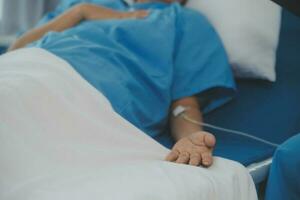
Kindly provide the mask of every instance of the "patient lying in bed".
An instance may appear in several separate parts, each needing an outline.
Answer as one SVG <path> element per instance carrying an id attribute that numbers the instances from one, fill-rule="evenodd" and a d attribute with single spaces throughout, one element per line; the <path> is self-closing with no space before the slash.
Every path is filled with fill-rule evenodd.
<path id="1" fill-rule="evenodd" d="M 117 113 L 147 134 L 161 143 L 167 145 L 166 127 L 170 124 L 172 137 L 178 142 L 172 147 L 171 153 L 167 155 L 166 160 L 184 164 L 209 166 L 213 163 L 212 154 L 216 142 L 214 137 L 211 133 L 205 132 L 202 128 L 173 115 L 171 111 L 180 105 L 188 108 L 185 113 L 198 122 L 202 120 L 202 113 L 215 108 L 225 102 L 232 95 L 234 88 L 234 83 L 225 51 L 216 33 L 203 16 L 176 3 L 171 0 L 154 1 L 138 0 L 130 6 L 120 0 L 105 2 L 94 0 L 89 3 L 78 4 L 85 1 L 72 1 L 68 3 L 63 3 L 52 13 L 41 22 L 40 26 L 28 32 L 20 38 L 10 47 L 10 51 L 25 47 L 39 47 L 51 52 L 66 61 L 84 78 L 107 98 Z M 198 104 L 200 99 L 203 104 Z"/>
<path id="2" fill-rule="evenodd" d="M 26 48 L 8 53 L 0 57 L 0 169 L 1 173 L 0 186 L 0 200 L 80 200 L 84 199 L 95 200 L 103 199 L 108 200 L 139 200 L 144 199 L 167 200 L 197 200 L 201 199 L 220 200 L 257 200 L 254 183 L 247 169 L 239 163 L 214 156 L 214 164 L 208 168 L 184 165 L 163 161 L 164 157 L 171 151 L 158 143 L 115 112 L 107 98 L 79 75 L 69 63 L 46 50 L 38 48 Z"/>

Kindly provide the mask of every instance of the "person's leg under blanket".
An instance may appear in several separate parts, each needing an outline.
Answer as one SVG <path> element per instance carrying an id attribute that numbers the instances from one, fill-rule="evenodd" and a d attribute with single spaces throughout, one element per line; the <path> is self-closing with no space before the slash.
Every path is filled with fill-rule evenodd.
<path id="1" fill-rule="evenodd" d="M 284 143 L 276 150 L 271 168 L 267 185 L 266 194 L 266 200 L 300 200 L 300 175 L 299 171 L 300 165 L 300 158 L 299 154 L 300 150 L 300 134 L 298 134 L 291 138 Z"/>

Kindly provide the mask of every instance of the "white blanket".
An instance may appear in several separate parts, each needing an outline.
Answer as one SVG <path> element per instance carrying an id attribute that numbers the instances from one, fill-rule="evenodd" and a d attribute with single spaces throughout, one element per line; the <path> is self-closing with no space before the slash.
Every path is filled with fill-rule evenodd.
<path id="1" fill-rule="evenodd" d="M 208 169 L 200 167 L 194 167 L 166 162 L 162 160 L 169 151 L 115 113 L 107 99 L 77 74 L 69 64 L 44 50 L 33 48 L 20 50 L 0 56 L 0 200 L 7 200 L 174 200 L 257 200 L 255 188 L 251 178 L 246 169 L 238 163 L 224 159 L 215 157 L 213 166 Z"/>

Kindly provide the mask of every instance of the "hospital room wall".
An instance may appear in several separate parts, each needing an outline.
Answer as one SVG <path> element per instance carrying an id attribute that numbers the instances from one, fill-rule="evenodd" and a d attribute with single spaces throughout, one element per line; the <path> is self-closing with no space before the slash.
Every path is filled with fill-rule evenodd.
<path id="1" fill-rule="evenodd" d="M 3 50 L 7 46 L 20 34 L 25 31 L 33 27 L 36 23 L 43 15 L 46 12 L 54 8 L 60 0 L 4 0 L 0 0 L 0 55 Z"/>

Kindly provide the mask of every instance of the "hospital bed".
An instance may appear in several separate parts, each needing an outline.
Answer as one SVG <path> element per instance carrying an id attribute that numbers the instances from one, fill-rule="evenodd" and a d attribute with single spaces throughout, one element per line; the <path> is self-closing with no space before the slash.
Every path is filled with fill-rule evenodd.
<path id="1" fill-rule="evenodd" d="M 300 92 L 299 88 L 300 84 L 300 19 L 287 11 L 285 9 L 282 14 L 282 24 L 280 36 L 276 67 L 277 75 L 277 81 L 273 83 L 255 80 L 237 80 L 238 90 L 237 98 L 221 108 L 214 111 L 205 116 L 205 122 L 232 129 L 249 133 L 275 143 L 279 144 L 300 131 L 300 112 L 298 111 L 300 99 Z M 252 141 L 246 138 L 229 134 L 214 130 L 212 130 L 216 135 L 218 143 L 214 154 L 223 157 L 238 161 L 248 168 L 256 184 L 260 183 L 265 179 L 268 174 L 268 169 L 272 161 L 272 156 L 275 148 L 256 141 Z"/>
<path id="2" fill-rule="evenodd" d="M 300 92 L 297 88 L 300 83 L 300 70 L 297 65 L 300 64 L 300 36 L 300 21 L 297 17 L 286 11 L 283 11 L 281 32 L 277 57 L 277 82 L 272 83 L 256 80 L 237 80 L 238 89 L 239 91 L 235 99 L 224 106 L 208 114 L 204 118 L 205 122 L 227 128 L 246 132 L 273 142 L 279 144 L 300 130 L 300 115 L 296 109 L 300 100 Z M 275 148 L 259 142 L 250 140 L 241 136 L 220 132 L 222 131 L 210 130 L 216 135 L 218 143 L 215 150 L 215 155 L 238 161 L 248 168 L 256 184 L 262 183 L 267 176 L 269 167 L 272 162 L 272 158 Z"/>
<path id="3" fill-rule="evenodd" d="M 276 66 L 277 78 L 276 83 L 271 83 L 267 81 L 257 80 L 238 79 L 237 84 L 238 92 L 235 99 L 225 105 L 209 113 L 204 116 L 204 121 L 209 124 L 228 129 L 249 134 L 258 137 L 276 144 L 280 144 L 300 131 L 300 114 L 297 110 L 300 99 L 300 91 L 298 88 L 300 84 L 300 36 L 300 19 L 286 10 L 283 10 L 282 16 L 282 20 Z M 268 175 L 269 168 L 272 163 L 272 156 L 276 148 L 272 146 L 241 136 L 226 132 L 208 128 L 207 130 L 215 134 L 217 141 L 214 155 L 237 161 L 247 167 L 257 187 L 262 186 Z M 169 148 L 173 145 L 170 141 Z"/>

